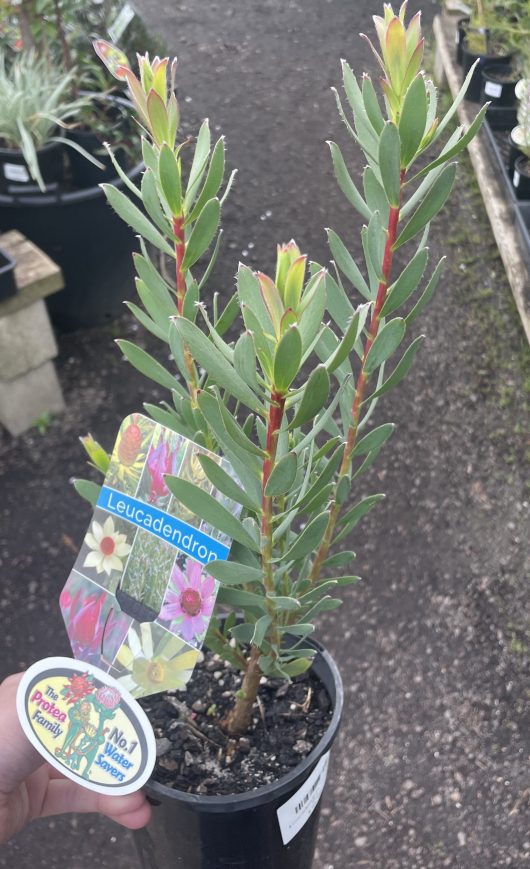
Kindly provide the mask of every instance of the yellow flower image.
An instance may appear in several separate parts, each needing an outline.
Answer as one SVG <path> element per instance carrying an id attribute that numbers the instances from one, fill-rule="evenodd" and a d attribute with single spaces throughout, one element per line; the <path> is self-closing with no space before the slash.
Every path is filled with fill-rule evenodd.
<path id="1" fill-rule="evenodd" d="M 118 678 L 118 682 L 135 697 L 140 697 L 166 690 L 182 688 L 188 681 L 197 662 L 202 656 L 198 650 L 192 649 L 177 637 L 170 634 L 159 626 L 148 623 L 141 623 L 138 633 L 133 627 L 129 628 L 127 638 L 117 653 L 115 664 L 130 672 Z M 153 643 L 153 632 L 162 637 L 158 642 Z"/>
<path id="2" fill-rule="evenodd" d="M 123 571 L 123 564 L 122 559 L 130 553 L 132 547 L 126 541 L 126 535 L 118 532 L 115 528 L 113 518 L 109 515 L 103 525 L 93 519 L 91 526 L 91 531 L 86 534 L 85 542 L 91 551 L 87 554 L 83 566 L 95 568 L 98 574 L 105 572 L 109 577 L 113 570 Z"/>

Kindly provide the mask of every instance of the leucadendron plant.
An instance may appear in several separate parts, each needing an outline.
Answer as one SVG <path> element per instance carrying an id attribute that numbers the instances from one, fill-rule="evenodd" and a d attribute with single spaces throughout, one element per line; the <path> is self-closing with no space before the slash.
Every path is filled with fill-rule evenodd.
<path id="1" fill-rule="evenodd" d="M 243 505 L 239 521 L 206 492 L 185 479 L 166 477 L 168 488 L 188 508 L 234 539 L 229 562 L 211 562 L 208 569 L 221 583 L 218 601 L 230 614 L 211 623 L 206 642 L 209 647 L 242 671 L 242 685 L 223 724 L 231 735 L 247 730 L 262 675 L 289 679 L 308 670 L 315 653 L 308 641 L 319 615 L 341 605 L 334 593 L 358 579 L 348 571 L 355 552 L 345 548 L 356 525 L 384 495 L 378 493 L 359 498 L 361 476 L 374 462 L 394 427 L 390 422 L 368 427 L 377 401 L 404 379 L 422 342 L 422 335 L 406 345 L 407 330 L 433 295 L 442 270 L 442 260 L 429 269 L 427 241 L 430 222 L 448 200 L 457 167 L 452 160 L 476 134 L 486 109 L 481 110 L 467 132 L 457 127 L 430 160 L 425 153 L 440 142 L 466 90 L 471 73 L 447 114 L 439 119 L 436 89 L 422 71 L 423 47 L 419 13 L 405 26 L 405 2 L 396 16 L 389 5 L 374 19 L 381 51 L 374 50 L 382 71 L 382 100 L 367 74 L 358 82 L 347 62 L 342 62 L 346 108 L 336 93 L 339 114 L 366 161 L 361 190 L 352 179 L 338 145 L 329 143 L 338 185 L 364 222 L 361 233 L 364 262 L 359 264 L 334 229 L 327 230 L 334 265 L 331 271 L 309 261 L 293 241 L 279 246 L 274 276 L 239 265 L 236 293 L 223 313 L 198 299 L 202 284 L 189 271 L 214 240 L 221 206 L 217 198 L 223 172 L 222 139 L 210 154 L 208 126 L 201 127 L 186 186 L 181 161 L 187 142 L 176 144 L 178 113 L 172 90 L 166 83 L 167 60 L 140 58 L 141 80 L 124 70 L 144 134 L 143 149 L 147 166 L 140 190 L 131 188 L 147 214 L 111 186 L 104 187 L 110 204 L 141 235 L 142 255 L 136 256 L 139 295 L 145 310 L 132 306 L 137 318 L 169 347 L 177 370 L 169 371 L 132 343 L 118 342 L 128 359 L 146 376 L 169 389 L 170 401 L 146 407 L 154 419 L 222 454 L 231 462 L 237 481 L 207 456 L 200 457 L 205 474 L 219 491 Z M 145 242 L 151 243 L 174 261 L 176 283 L 170 287 L 149 258 Z M 240 312 L 242 323 L 240 336 L 227 341 L 226 331 Z M 408 252 L 408 262 L 396 271 L 395 252 Z M 86 443 L 95 463 L 103 469 L 106 461 L 96 461 L 97 444 Z"/>

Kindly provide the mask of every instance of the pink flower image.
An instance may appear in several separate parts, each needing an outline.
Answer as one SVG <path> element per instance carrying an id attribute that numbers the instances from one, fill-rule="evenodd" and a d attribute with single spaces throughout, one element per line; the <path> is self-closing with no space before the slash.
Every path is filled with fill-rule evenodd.
<path id="1" fill-rule="evenodd" d="M 102 686 L 96 691 L 95 696 L 96 701 L 107 709 L 114 709 L 120 704 L 121 698 L 120 692 L 115 688 L 111 686 Z"/>
<path id="2" fill-rule="evenodd" d="M 68 631 L 75 656 L 85 660 L 87 653 L 99 654 L 101 646 L 105 621 L 102 617 L 102 612 L 105 601 L 105 593 L 101 592 L 100 594 L 91 594 L 83 598 L 82 603 L 68 625 Z"/>
<path id="3" fill-rule="evenodd" d="M 172 572 L 170 585 L 166 594 L 160 614 L 160 619 L 176 622 L 175 627 L 179 635 L 188 642 L 196 642 L 201 639 L 205 632 L 214 607 L 216 594 L 216 584 L 213 578 L 207 575 L 202 576 L 202 565 L 188 558 L 184 574 L 176 563 Z"/>
<path id="4" fill-rule="evenodd" d="M 170 452 L 167 441 L 160 441 L 155 449 L 150 451 L 147 461 L 147 469 L 151 477 L 151 482 L 149 494 L 149 503 L 155 503 L 159 498 L 163 498 L 169 495 L 169 491 L 165 483 L 164 478 L 164 474 L 174 474 L 176 471 L 176 463 L 178 450 L 175 449 Z"/>

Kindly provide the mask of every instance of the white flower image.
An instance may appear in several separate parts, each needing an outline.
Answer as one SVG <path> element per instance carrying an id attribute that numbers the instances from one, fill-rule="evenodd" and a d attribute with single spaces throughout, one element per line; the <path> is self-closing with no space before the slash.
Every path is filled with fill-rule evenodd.
<path id="1" fill-rule="evenodd" d="M 83 566 L 95 568 L 98 574 L 105 572 L 109 577 L 113 570 L 123 570 L 123 563 L 121 559 L 130 554 L 131 546 L 126 541 L 126 535 L 116 531 L 112 517 L 108 516 L 103 525 L 93 519 L 90 531 L 85 535 L 85 542 L 91 551 L 87 554 Z"/>

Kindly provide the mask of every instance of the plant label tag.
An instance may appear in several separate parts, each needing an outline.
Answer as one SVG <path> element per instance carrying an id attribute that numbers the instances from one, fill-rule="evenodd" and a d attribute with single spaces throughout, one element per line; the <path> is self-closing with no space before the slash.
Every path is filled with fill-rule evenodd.
<path id="1" fill-rule="evenodd" d="M 502 84 L 493 82 L 486 82 L 484 89 L 485 94 L 494 98 L 499 98 L 502 94 Z"/>
<path id="2" fill-rule="evenodd" d="M 4 175 L 6 179 L 13 182 L 24 183 L 29 182 L 30 178 L 27 168 L 21 164 L 16 164 L 6 163 L 3 165 Z"/>
<path id="3" fill-rule="evenodd" d="M 151 775 L 156 756 L 156 746 L 153 730 L 145 713 L 136 701 L 110 676 L 95 666 L 64 657 L 50 657 L 37 662 L 28 669 L 21 680 L 17 693 L 17 713 L 24 731 L 29 740 L 46 761 L 68 778 L 90 790 L 105 794 L 128 794 L 139 790 Z"/>
<path id="4" fill-rule="evenodd" d="M 231 467 L 224 459 L 141 414 L 133 414 L 123 420 L 91 521 L 73 568 L 59 599 L 74 657 L 96 665 L 112 675 L 136 698 L 170 689 L 184 688 L 197 662 L 214 607 L 219 584 L 208 572 L 209 562 L 228 559 L 232 539 L 184 506 L 167 488 L 166 475 L 174 476 L 205 491 L 211 505 L 229 519 L 240 514 L 241 506 L 215 488 L 203 469 L 204 456 L 219 469 L 217 474 L 234 477 Z"/>
<path id="5" fill-rule="evenodd" d="M 133 8 L 129 3 L 126 2 L 108 29 L 108 34 L 112 42 L 117 43 L 136 14 Z"/>
<path id="6" fill-rule="evenodd" d="M 520 173 L 516 170 L 514 170 L 513 179 L 513 186 L 517 188 L 519 186 L 520 182 Z"/>
<path id="7" fill-rule="evenodd" d="M 309 777 L 293 796 L 277 810 L 277 814 L 283 843 L 286 846 L 303 827 L 317 806 L 325 784 L 329 763 L 329 750 L 320 760 Z"/>

